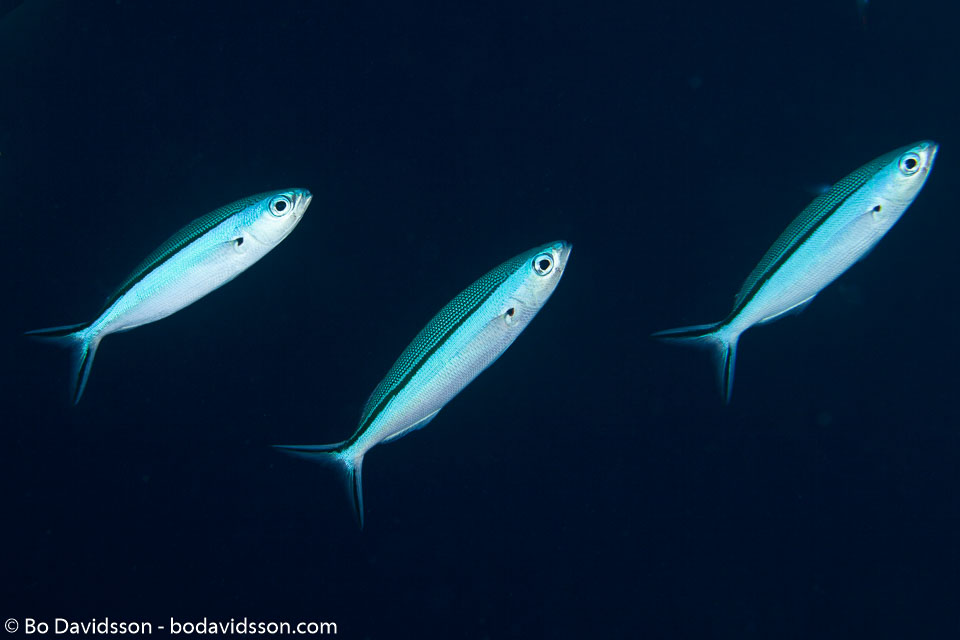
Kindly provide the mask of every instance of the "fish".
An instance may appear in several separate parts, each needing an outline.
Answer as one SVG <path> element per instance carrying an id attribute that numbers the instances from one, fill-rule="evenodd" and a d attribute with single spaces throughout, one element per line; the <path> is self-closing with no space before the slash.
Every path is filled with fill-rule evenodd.
<path id="1" fill-rule="evenodd" d="M 289 235 L 302 218 L 312 199 L 311 191 L 297 188 L 256 194 L 221 207 L 195 220 L 182 228 L 143 260 L 107 299 L 96 318 L 88 322 L 29 331 L 25 335 L 71 349 L 72 355 L 71 397 L 75 406 L 85 390 L 98 345 L 107 335 L 132 329 L 164 318 L 184 308 L 232 280 L 259 260 Z"/>
<path id="2" fill-rule="evenodd" d="M 868 254 L 900 218 L 921 191 L 932 169 L 938 149 L 937 143 L 927 140 L 893 150 L 867 163 L 838 182 L 808 205 L 776 240 L 744 282 L 728 315 L 718 323 L 683 327 L 654 333 L 652 337 L 671 342 L 712 348 L 716 357 L 721 394 L 726 405 L 731 399 L 738 340 L 743 332 L 755 325 L 769 323 L 805 309 L 821 291 Z"/>
<path id="3" fill-rule="evenodd" d="M 455 396 L 504 353 L 550 298 L 566 268 L 572 245 L 562 240 L 533 248 L 499 265 L 471 285 L 440 310 L 404 350 L 366 402 L 357 428 L 348 440 L 327 445 L 274 445 L 278 450 L 311 460 L 335 465 L 342 469 L 359 527 L 363 529 L 364 517 L 361 474 L 364 455 L 376 445 L 394 441 L 429 424 Z"/>

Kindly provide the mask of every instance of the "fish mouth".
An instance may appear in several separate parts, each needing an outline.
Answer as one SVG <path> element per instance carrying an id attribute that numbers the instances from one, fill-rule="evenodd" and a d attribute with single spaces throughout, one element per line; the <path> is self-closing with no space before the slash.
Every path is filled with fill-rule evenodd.
<path id="1" fill-rule="evenodd" d="M 572 251 L 572 243 L 564 241 L 555 242 L 554 249 L 557 256 L 556 261 L 558 266 L 558 270 L 562 273 L 570 254 Z"/>
<path id="2" fill-rule="evenodd" d="M 305 189 L 296 195 L 296 203 L 295 210 L 301 215 L 306 211 L 313 199 L 313 195 L 310 191 Z"/>
<path id="3" fill-rule="evenodd" d="M 939 150 L 939 144 L 932 140 L 923 140 L 915 145 L 912 150 L 916 154 L 920 155 L 923 161 L 923 168 L 927 170 L 931 169 L 935 159 Z"/>

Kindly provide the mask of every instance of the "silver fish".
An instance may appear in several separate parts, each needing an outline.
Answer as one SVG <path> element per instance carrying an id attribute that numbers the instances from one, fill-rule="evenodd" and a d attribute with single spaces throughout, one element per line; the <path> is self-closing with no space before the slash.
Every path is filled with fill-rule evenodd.
<path id="1" fill-rule="evenodd" d="M 328 445 L 275 445 L 286 452 L 316 461 L 336 464 L 344 471 L 358 522 L 363 526 L 361 471 L 364 455 L 377 444 L 393 441 L 428 424 L 446 404 L 498 358 L 514 341 L 548 300 L 562 277 L 572 246 L 561 240 L 534 248 L 507 261 L 483 276 L 446 305 L 409 344 L 367 401 L 357 429 L 348 440 Z"/>
<path id="2" fill-rule="evenodd" d="M 728 316 L 718 323 L 685 327 L 654 333 L 654 337 L 671 341 L 712 347 L 717 355 L 721 392 L 726 403 L 731 398 L 737 343 L 741 334 L 754 325 L 768 323 L 804 309 L 817 294 L 868 253 L 899 219 L 920 192 L 932 168 L 939 146 L 933 141 L 922 141 L 890 152 L 866 164 L 835 184 L 824 194 L 814 200 L 777 239 L 745 281 Z"/>
<path id="3" fill-rule="evenodd" d="M 306 189 L 290 189 L 254 195 L 220 208 L 192 222 L 175 234 L 146 258 L 108 298 L 97 317 L 89 322 L 26 332 L 29 336 L 51 341 L 73 350 L 72 399 L 76 405 L 84 391 L 97 348 L 104 337 L 162 319 L 194 302 L 228 282 L 251 266 L 281 242 L 297 225 L 313 197 Z"/>

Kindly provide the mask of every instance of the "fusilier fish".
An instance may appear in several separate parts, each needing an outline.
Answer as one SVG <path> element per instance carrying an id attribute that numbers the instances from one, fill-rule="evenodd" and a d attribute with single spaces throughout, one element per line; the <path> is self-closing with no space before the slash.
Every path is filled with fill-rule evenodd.
<path id="1" fill-rule="evenodd" d="M 254 195 L 220 208 L 192 222 L 176 233 L 146 258 L 108 298 L 97 318 L 90 322 L 31 331 L 26 335 L 56 342 L 73 350 L 72 396 L 74 404 L 78 402 L 84 390 L 99 343 L 105 336 L 159 320 L 185 307 L 230 281 L 279 244 L 297 225 L 310 203 L 313 195 L 306 189 L 291 189 Z"/>
<path id="2" fill-rule="evenodd" d="M 917 196 L 931 171 L 939 147 L 934 141 L 922 141 L 890 152 L 861 167 L 837 183 L 810 204 L 779 237 L 748 277 L 736 297 L 733 308 L 724 320 L 714 324 L 685 327 L 654 333 L 655 338 L 712 347 L 717 355 L 721 392 L 726 403 L 731 398 L 737 343 L 740 335 L 752 326 L 770 322 L 804 309 L 818 293 L 869 252 L 897 221 Z"/>
<path id="3" fill-rule="evenodd" d="M 562 241 L 547 244 L 527 251 L 493 269 L 461 293 L 443 308 L 412 341 L 373 392 L 363 410 L 358 428 L 350 438 L 342 442 L 326 445 L 276 445 L 279 449 L 305 458 L 337 464 L 346 475 L 350 494 L 359 523 L 363 526 L 361 470 L 364 455 L 377 444 L 392 441 L 427 425 L 448 402 L 501 355 L 525 328 L 546 302 L 559 282 L 571 251 L 571 245 Z"/>

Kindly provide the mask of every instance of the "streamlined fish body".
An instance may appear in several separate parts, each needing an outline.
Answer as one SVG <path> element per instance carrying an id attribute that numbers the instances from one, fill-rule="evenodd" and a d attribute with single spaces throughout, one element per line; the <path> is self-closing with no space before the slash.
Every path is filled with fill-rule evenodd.
<path id="1" fill-rule="evenodd" d="M 737 343 L 740 335 L 752 326 L 770 322 L 804 309 L 818 293 L 869 252 L 900 218 L 921 190 L 932 168 L 939 145 L 931 141 L 924 141 L 888 152 L 853 172 L 812 202 L 779 237 L 748 277 L 736 297 L 733 308 L 724 320 L 715 324 L 693 326 L 658 332 L 652 335 L 660 339 L 712 347 L 717 355 L 721 392 L 726 403 L 731 398 Z"/>
<path id="2" fill-rule="evenodd" d="M 429 423 L 445 405 L 504 352 L 525 328 L 546 302 L 559 282 L 571 250 L 571 245 L 564 242 L 554 242 L 527 251 L 493 269 L 462 292 L 442 309 L 413 340 L 373 392 L 363 410 L 359 426 L 349 440 L 329 445 L 275 445 L 286 452 L 317 461 L 338 464 L 346 475 L 350 494 L 359 523 L 363 525 L 361 470 L 364 454 L 376 445 L 395 440 Z"/>
<path id="3" fill-rule="evenodd" d="M 124 331 L 161 319 L 187 306 L 228 282 L 248 268 L 281 242 L 299 222 L 313 197 L 306 189 L 291 189 L 254 195 L 217 209 L 187 225 L 149 255 L 108 298 L 97 318 L 90 322 L 27 332 L 30 336 L 52 341 L 73 349 L 74 359 L 72 394 L 74 403 L 78 402 L 85 388 L 96 351 L 103 338 L 112 333 Z"/>

